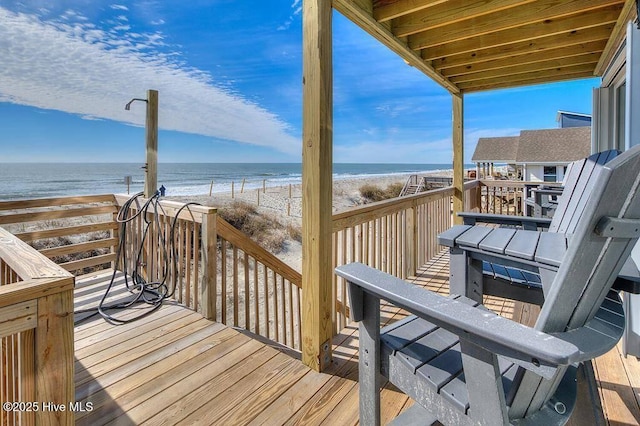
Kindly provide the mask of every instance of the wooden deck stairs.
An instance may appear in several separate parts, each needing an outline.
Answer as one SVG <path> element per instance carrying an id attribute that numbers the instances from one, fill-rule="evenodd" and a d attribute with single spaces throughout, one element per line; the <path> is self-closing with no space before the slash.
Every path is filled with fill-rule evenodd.
<path id="1" fill-rule="evenodd" d="M 413 195 L 424 191 L 451 186 L 453 180 L 451 177 L 441 176 L 426 176 L 410 175 L 400 193 L 400 197 L 404 196 Z M 465 182 L 469 180 L 465 178 Z"/>
<path id="2" fill-rule="evenodd" d="M 399 196 L 401 197 L 416 194 L 425 190 L 426 184 L 425 177 L 418 177 L 418 175 L 411 175 L 407 180 Z"/>

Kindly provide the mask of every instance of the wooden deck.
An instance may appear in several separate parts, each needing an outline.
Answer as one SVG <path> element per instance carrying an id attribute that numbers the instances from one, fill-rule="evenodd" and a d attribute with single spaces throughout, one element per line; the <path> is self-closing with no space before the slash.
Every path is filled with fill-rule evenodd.
<path id="1" fill-rule="evenodd" d="M 205 320 L 198 314 L 179 305 L 167 303 L 160 310 L 133 323 L 114 326 L 95 316 L 80 322 L 75 327 L 75 366 L 76 402 L 92 403 L 94 410 L 76 413 L 76 423 L 91 425 L 114 424 L 318 424 L 352 425 L 358 422 L 357 350 L 358 346 L 357 326 L 346 327 L 334 340 L 334 360 L 328 372 L 323 374 L 310 370 L 299 361 L 299 354 L 225 326 Z M 596 361 L 594 365 L 605 415 L 610 425 L 631 425 L 640 424 L 640 363 L 634 359 L 624 359 L 617 348 Z M 97 306 L 110 275 L 104 273 L 78 280 L 75 294 L 76 310 Z M 421 270 L 414 282 L 445 294 L 448 290 L 448 256 L 443 253 Z M 485 304 L 501 314 L 527 323 L 537 314 L 530 306 L 491 298 Z M 405 395 L 386 385 L 382 393 L 383 422 L 388 421 L 412 403 Z M 393 321 L 404 316 L 395 307 L 383 306 L 383 322 Z M 122 296 L 124 292 L 121 280 L 114 297 Z M 139 313 L 131 309 L 126 315 L 133 316 Z"/>

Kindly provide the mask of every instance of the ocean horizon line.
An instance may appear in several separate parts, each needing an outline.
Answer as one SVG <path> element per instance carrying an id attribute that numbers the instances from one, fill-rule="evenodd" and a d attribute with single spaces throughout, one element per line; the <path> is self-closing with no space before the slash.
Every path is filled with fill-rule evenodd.
<path id="1" fill-rule="evenodd" d="M 145 174 L 141 163 L 0 163 L 0 199 L 22 199 L 109 193 L 126 193 L 127 189 L 125 178 L 131 177 L 131 183 L 128 188 L 131 194 L 143 190 Z M 270 187 L 301 183 L 302 175 L 301 163 L 160 163 L 158 167 L 158 186 L 165 186 L 167 195 L 175 196 L 230 192 L 232 183 L 239 185 L 244 181 L 244 189 L 253 189 L 265 185 Z M 337 180 L 373 177 L 416 174 L 423 172 L 448 171 L 453 169 L 449 164 L 407 163 L 335 163 L 332 171 L 333 179 Z"/>

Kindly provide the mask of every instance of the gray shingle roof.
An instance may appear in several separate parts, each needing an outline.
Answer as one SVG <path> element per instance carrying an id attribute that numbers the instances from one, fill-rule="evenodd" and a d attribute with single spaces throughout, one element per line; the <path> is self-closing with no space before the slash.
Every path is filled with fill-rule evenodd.
<path id="1" fill-rule="evenodd" d="M 515 162 L 518 144 L 518 135 L 513 137 L 504 137 L 480 138 L 477 145 L 472 158 L 472 162 L 490 162 L 511 163 Z"/>
<path id="2" fill-rule="evenodd" d="M 512 137 L 480 138 L 472 158 L 472 162 L 525 163 L 561 163 L 574 161 L 586 157 L 590 154 L 591 140 L 591 127 L 566 128 L 521 131 L 520 136 Z"/>
<path id="3" fill-rule="evenodd" d="M 516 160 L 518 163 L 551 162 L 569 162 L 581 159 L 590 155 L 591 143 L 591 127 L 574 127 L 572 128 L 563 128 L 528 131 L 521 131 L 518 146 Z"/>

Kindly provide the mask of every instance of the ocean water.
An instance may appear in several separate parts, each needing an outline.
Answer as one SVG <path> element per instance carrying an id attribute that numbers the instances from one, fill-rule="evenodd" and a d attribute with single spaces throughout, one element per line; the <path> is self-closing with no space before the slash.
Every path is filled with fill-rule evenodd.
<path id="1" fill-rule="evenodd" d="M 76 195 L 112 193 L 127 193 L 127 187 L 124 182 L 125 176 L 132 176 L 130 190 L 131 194 L 144 190 L 144 171 L 139 163 L 93 163 L 89 164 L 73 163 L 0 163 L 0 200 L 23 199 Z M 297 163 L 160 163 L 158 167 L 158 186 L 163 185 L 167 188 L 166 195 L 189 195 L 208 194 L 213 180 L 213 192 L 227 192 L 231 190 L 231 181 L 239 189 L 241 182 L 245 178 L 245 189 L 260 188 L 266 178 L 267 187 L 301 183 L 301 164 Z M 357 177 L 377 176 L 450 169 L 451 165 L 441 164 L 356 164 L 338 163 L 333 166 L 334 180 Z"/>

